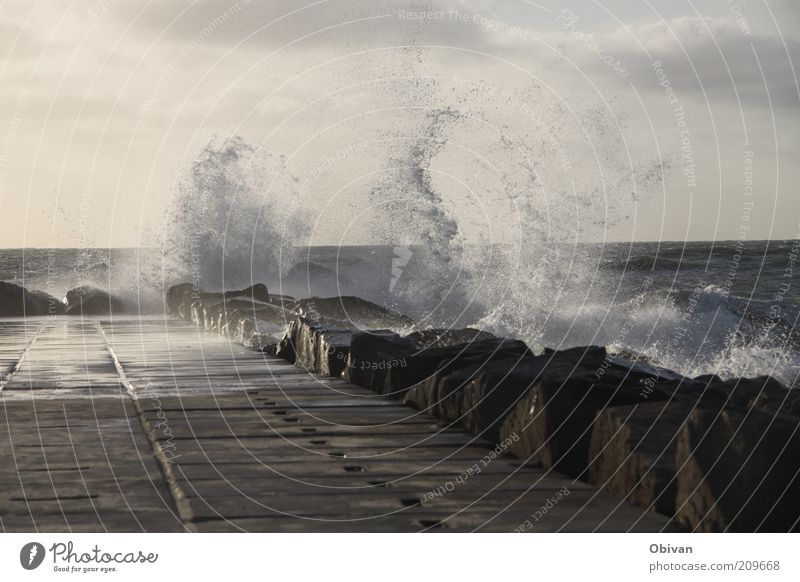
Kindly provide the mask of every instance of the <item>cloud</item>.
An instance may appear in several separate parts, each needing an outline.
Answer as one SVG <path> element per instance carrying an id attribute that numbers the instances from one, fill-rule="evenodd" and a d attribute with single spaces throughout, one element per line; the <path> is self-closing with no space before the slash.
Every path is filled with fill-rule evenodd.
<path id="1" fill-rule="evenodd" d="M 753 33 L 747 34 L 733 19 L 694 17 L 681 17 L 664 22 L 648 23 L 626 30 L 620 29 L 607 36 L 610 49 L 636 73 L 637 80 L 653 79 L 651 60 L 660 61 L 674 89 L 690 96 L 697 96 L 703 90 L 714 93 L 717 98 L 736 99 L 736 91 L 743 102 L 752 105 L 768 105 L 766 94 L 767 87 L 774 106 L 796 106 L 800 98 L 792 65 L 800 64 L 800 42 L 790 37 L 784 41 L 779 37 Z"/>
<path id="2" fill-rule="evenodd" d="M 632 82 L 655 117 L 656 130 L 675 126 L 650 64 L 657 58 L 687 106 L 692 105 L 698 140 L 710 130 L 700 83 L 722 120 L 737 117 L 734 83 L 746 111 L 751 140 L 771 138 L 771 119 L 759 62 L 777 110 L 777 126 L 788 134 L 797 124 L 798 96 L 790 60 L 800 65 L 799 41 L 787 35 L 786 43 L 749 8 L 755 26 L 747 36 L 725 6 L 714 3 L 717 17 L 676 16 L 682 7 L 652 0 L 671 17 L 662 23 L 642 8 L 620 3 L 615 11 L 628 28 L 592 9 L 592 2 L 574 2 L 585 12 L 574 28 L 592 37 L 589 43 L 557 21 L 558 9 L 548 14 L 521 1 L 465 0 L 163 0 L 152 2 L 125 0 L 53 0 L 46 6 L 11 0 L 0 15 L 0 50 L 3 56 L 0 105 L 11 111 L 22 88 L 27 89 L 26 106 L 15 149 L 20 161 L 8 170 L 8 190 L 31 187 L 35 197 L 58 186 L 47 179 L 60 175 L 78 191 L 91 171 L 98 192 L 117 191 L 132 215 L 144 191 L 168 192 L 178 162 L 209 134 L 239 131 L 259 143 L 276 128 L 281 128 L 266 146 L 287 153 L 309 136 L 346 118 L 386 107 L 469 107 L 477 98 L 454 86 L 455 76 L 522 93 L 534 83 L 523 69 L 533 72 L 569 100 L 617 100 L 614 109 L 627 114 L 639 106 L 628 85 Z M 359 118 L 321 137 L 320 156 L 339 142 L 358 139 L 381 127 L 387 114 Z M 516 106 L 496 97 L 479 114 L 507 116 L 512 129 L 524 126 Z M 447 15 L 428 20 L 401 18 L 400 11 L 444 11 Z M 624 77 L 601 59 L 609 54 L 630 72 Z M 597 96 L 579 72 L 585 72 L 604 94 Z M 535 91 L 526 103 L 539 112 L 542 104 Z M 711 1 L 696 0 L 704 14 L 711 14 Z M 119 167 L 134 168 L 120 182 Z M 560 51 L 580 68 L 578 72 L 555 51 Z M 66 148 L 63 140 L 74 130 L 75 139 Z M 650 134 L 634 122 L 632 133 Z M 771 4 L 782 24 L 790 21 Z M 722 136 L 723 148 L 735 142 Z M 40 148 L 38 160 L 27 154 Z M 406 130 L 398 121 L 397 135 Z M 372 81 L 393 76 L 394 81 Z M 151 184 L 150 169 L 157 168 Z M 66 198 L 71 190 L 60 187 Z"/>

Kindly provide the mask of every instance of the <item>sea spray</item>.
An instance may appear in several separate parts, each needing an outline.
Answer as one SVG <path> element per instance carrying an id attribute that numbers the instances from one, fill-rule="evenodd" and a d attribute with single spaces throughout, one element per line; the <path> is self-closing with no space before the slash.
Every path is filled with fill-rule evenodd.
<path id="1" fill-rule="evenodd" d="M 464 248 L 464 242 L 458 221 L 450 209 L 450 203 L 434 188 L 431 173 L 432 162 L 446 145 L 450 128 L 461 120 L 459 112 L 451 108 L 429 110 L 425 113 L 416 134 L 401 142 L 400 150 L 389 159 L 389 169 L 370 191 L 370 203 L 384 211 L 372 228 L 399 243 L 394 245 L 396 252 L 392 259 L 392 276 L 389 281 L 390 301 L 412 311 L 421 322 L 439 322 L 447 317 L 448 307 L 460 304 L 462 287 L 458 281 L 460 262 Z M 402 279 L 398 276 L 400 261 L 404 270 L 413 257 L 412 271 Z"/>
<path id="2" fill-rule="evenodd" d="M 182 255 L 184 273 L 194 248 L 194 268 L 207 286 L 240 286 L 263 280 L 273 289 L 286 291 L 287 273 L 300 273 L 305 284 L 291 289 L 297 295 L 353 294 L 399 309 L 420 321 L 420 327 L 470 325 L 525 341 L 535 350 L 591 344 L 606 345 L 612 353 L 642 359 L 687 374 L 717 373 L 725 377 L 769 372 L 790 385 L 797 378 L 798 362 L 792 306 L 787 305 L 780 320 L 769 321 L 769 308 L 747 299 L 748 273 L 758 272 L 757 257 L 739 262 L 738 293 L 719 293 L 730 257 L 715 257 L 717 272 L 708 272 L 708 250 L 664 243 L 603 244 L 609 233 L 635 234 L 629 225 L 640 218 L 642 204 L 661 202 L 663 168 L 672 162 L 630 145 L 630 114 L 614 115 L 590 97 L 571 94 L 569 103 L 535 85 L 516 91 L 479 90 L 463 77 L 457 82 L 453 106 L 412 109 L 402 132 L 347 154 L 356 169 L 360 153 L 384 164 L 385 172 L 364 173 L 375 178 L 357 186 L 370 204 L 369 220 L 356 223 L 373 247 L 306 248 L 309 219 L 303 207 L 315 203 L 285 168 L 282 158 L 261 152 L 238 138 L 212 141 L 201 153 L 176 188 L 167 254 Z M 314 195 L 324 199 L 326 179 L 339 168 L 331 164 L 315 183 Z M 314 281 L 329 279 L 322 293 Z M 781 256 L 776 273 L 787 266 Z"/>
<path id="3" fill-rule="evenodd" d="M 215 139 L 206 145 L 182 177 L 173 194 L 163 239 L 163 255 L 169 264 L 178 265 L 184 278 L 191 278 L 206 288 L 233 288 L 251 285 L 257 282 L 279 283 L 281 270 L 289 269 L 296 259 L 295 248 L 304 243 L 305 221 L 300 217 L 304 210 L 297 205 L 296 179 L 289 175 L 282 158 L 256 148 L 237 136 L 226 139 Z"/>

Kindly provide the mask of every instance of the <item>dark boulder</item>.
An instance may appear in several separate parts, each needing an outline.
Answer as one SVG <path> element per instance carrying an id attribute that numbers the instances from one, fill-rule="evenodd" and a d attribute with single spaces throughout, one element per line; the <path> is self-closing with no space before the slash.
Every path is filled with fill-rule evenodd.
<path id="1" fill-rule="evenodd" d="M 184 283 L 167 288 L 166 299 L 167 309 L 169 314 L 183 319 L 189 319 L 191 316 L 191 306 L 194 301 L 199 298 L 199 291 L 195 286 L 190 283 Z"/>
<path id="2" fill-rule="evenodd" d="M 414 325 L 414 321 L 405 316 L 366 300 L 352 296 L 338 296 L 340 297 L 321 298 L 315 297 L 298 300 L 294 306 L 293 313 L 310 320 L 317 321 L 343 329 L 363 330 L 372 329 L 392 329 L 396 330 L 410 327 Z"/>
<path id="3" fill-rule="evenodd" d="M 262 303 L 272 303 L 272 298 L 266 285 L 259 283 L 241 290 L 237 290 L 221 292 L 210 292 L 202 291 L 196 286 L 190 283 L 185 283 L 169 287 L 166 294 L 168 313 L 184 319 L 189 319 L 192 304 L 198 301 L 208 304 L 226 302 L 236 299 Z"/>
<path id="4" fill-rule="evenodd" d="M 514 344 L 507 339 L 505 349 L 485 352 L 479 358 L 467 356 L 441 366 L 425 380 L 411 388 L 405 396 L 404 402 L 426 411 L 438 418 L 450 421 L 458 421 L 466 430 L 495 442 L 499 441 L 499 430 L 506 417 L 512 412 L 517 402 L 528 390 L 541 370 L 543 361 L 533 356 L 522 343 Z"/>
<path id="5" fill-rule="evenodd" d="M 271 331 L 276 333 L 284 328 L 291 319 L 290 313 L 280 307 L 267 303 L 255 302 L 237 297 L 229 300 L 218 300 L 203 299 L 194 301 L 191 307 L 191 320 L 199 327 L 209 331 L 216 331 L 233 339 L 235 329 L 246 320 L 250 320 L 255 325 L 262 324 L 268 324 L 272 326 Z"/>
<path id="6" fill-rule="evenodd" d="M 608 357 L 604 348 L 592 346 L 559 351 L 548 350 L 544 356 L 543 369 L 525 396 L 521 398 L 502 426 L 501 438 L 518 437 L 511 449 L 512 454 L 523 459 L 537 457 L 546 468 L 555 468 L 575 477 L 583 476 L 587 468 L 591 429 L 597 412 L 608 406 L 619 406 L 667 399 L 669 394 L 674 392 L 681 381 L 668 376 L 655 375 L 659 370 L 646 371 L 632 364 L 623 363 Z"/>
<path id="7" fill-rule="evenodd" d="M 295 317 L 277 348 L 276 355 L 301 367 L 311 372 L 327 376 L 339 376 L 344 369 L 349 351 L 352 332 L 342 329 L 334 328 L 318 322 L 301 317 Z"/>
<path id="8" fill-rule="evenodd" d="M 693 379 L 697 382 L 706 385 L 714 383 L 720 383 L 725 381 L 721 377 L 715 374 L 705 374 L 696 377 Z"/>
<path id="9" fill-rule="evenodd" d="M 727 410 L 720 413 L 698 409 L 693 411 L 679 435 L 676 458 L 678 468 L 676 503 L 676 519 L 693 530 L 707 532 L 723 531 L 740 532 L 787 532 L 800 530 L 800 419 L 792 416 L 776 415 L 756 410 L 743 412 Z"/>
<path id="10" fill-rule="evenodd" d="M 496 442 L 500 441 L 500 430 L 505 420 L 528 391 L 541 369 L 541 358 L 529 358 L 519 360 L 500 360 L 483 367 L 462 390 L 463 395 L 459 409 L 461 425 L 470 432 Z"/>
<path id="11" fill-rule="evenodd" d="M 766 412 L 786 414 L 796 416 L 800 416 L 800 390 L 795 389 L 777 388 L 763 391 L 749 403 L 752 407 Z"/>
<path id="12" fill-rule="evenodd" d="M 426 347 L 433 348 L 447 347 L 457 345 L 496 339 L 496 336 L 488 332 L 472 328 L 465 328 L 461 329 L 427 329 L 413 332 L 407 336 Z"/>
<path id="13" fill-rule="evenodd" d="M 270 303 L 277 306 L 281 307 L 289 311 L 293 309 L 297 302 L 297 301 L 293 296 L 271 293 L 270 296 Z"/>
<path id="14" fill-rule="evenodd" d="M 780 393 L 785 390 L 784 386 L 778 381 L 770 376 L 763 376 L 751 378 L 739 378 L 724 380 L 714 376 L 695 377 L 703 402 L 715 403 L 730 407 L 746 407 L 757 401 L 761 395 Z"/>
<path id="15" fill-rule="evenodd" d="M 226 310 L 220 317 L 219 333 L 238 343 L 264 351 L 274 351 L 274 347 L 278 345 L 278 338 L 282 336 L 287 326 L 288 312 L 279 307 L 270 304 L 266 305 L 245 300 L 238 299 L 225 303 Z"/>
<path id="16" fill-rule="evenodd" d="M 418 342 L 388 330 L 374 330 L 367 332 L 358 332 L 353 334 L 350 345 L 346 366 L 343 372 L 343 378 L 347 381 L 383 394 L 387 393 L 387 370 L 396 367 L 401 368 L 408 367 L 408 358 L 419 352 L 422 347 Z"/>
<path id="17" fill-rule="evenodd" d="M 234 291 L 227 291 L 222 294 L 223 299 L 241 298 L 268 303 L 271 301 L 270 294 L 265 284 L 258 283 L 242 290 Z"/>
<path id="18" fill-rule="evenodd" d="M 603 409 L 598 413 L 592 428 L 589 456 L 589 482 L 598 487 L 626 499 L 632 504 L 670 516 L 675 513 L 676 479 L 677 468 L 676 457 L 678 434 L 694 408 L 691 404 L 665 401 L 636 404 L 632 406 L 616 406 Z"/>
<path id="19" fill-rule="evenodd" d="M 496 359 L 529 355 L 530 351 L 524 343 L 518 340 L 499 339 L 427 349 L 409 336 L 404 337 L 388 332 L 379 333 L 365 332 L 354 334 L 344 378 L 354 383 L 371 389 L 380 394 L 401 398 L 409 388 L 430 378 L 438 371 L 444 373 L 466 366 L 483 363 Z"/>
<path id="20" fill-rule="evenodd" d="M 0 282 L 0 317 L 5 317 L 57 315 L 65 313 L 66 309 L 65 305 L 55 297 L 40 291 L 30 291 L 16 284 L 5 282 Z"/>
<path id="21" fill-rule="evenodd" d="M 277 350 L 279 341 L 293 317 L 289 310 L 284 308 L 283 304 L 292 298 L 270 295 L 265 285 L 257 284 L 242 290 L 219 292 L 202 292 L 189 283 L 170 287 L 167 292 L 167 304 L 170 314 L 192 322 L 200 328 L 207 331 L 213 331 L 243 345 L 274 355 Z"/>
<path id="22" fill-rule="evenodd" d="M 129 307 L 123 300 L 108 293 L 100 289 L 90 286 L 82 286 L 71 290 L 66 293 L 66 313 L 69 315 L 82 315 L 86 316 L 107 315 L 120 315 L 128 313 L 131 311 Z"/>
<path id="23" fill-rule="evenodd" d="M 253 333 L 246 342 L 242 343 L 251 349 L 275 356 L 277 353 L 277 349 L 280 341 L 276 336 L 262 333 Z"/>
<path id="24" fill-rule="evenodd" d="M 423 348 L 408 359 L 408 366 L 400 368 L 388 368 L 384 392 L 402 396 L 409 388 L 439 376 L 445 376 L 462 368 L 481 369 L 491 363 L 500 360 L 505 360 L 513 362 L 532 355 L 526 344 L 519 340 L 499 338 L 464 344 L 456 344 L 445 347 Z"/>

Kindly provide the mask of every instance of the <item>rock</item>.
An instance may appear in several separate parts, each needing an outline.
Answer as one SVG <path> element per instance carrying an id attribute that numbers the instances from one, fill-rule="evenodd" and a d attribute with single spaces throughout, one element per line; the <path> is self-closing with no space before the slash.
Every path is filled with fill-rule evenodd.
<path id="1" fill-rule="evenodd" d="M 526 344 L 519 340 L 500 338 L 465 344 L 459 344 L 437 348 L 423 348 L 408 358 L 408 366 L 387 368 L 384 392 L 400 396 L 413 386 L 424 382 L 438 375 L 446 375 L 465 367 L 479 368 L 497 360 L 510 360 L 515 361 L 532 355 Z"/>
<path id="2" fill-rule="evenodd" d="M 506 417 L 513 410 L 516 403 L 527 391 L 541 370 L 543 359 L 534 357 L 524 347 L 511 344 L 504 350 L 487 351 L 479 358 L 463 359 L 437 369 L 435 373 L 409 390 L 403 401 L 444 420 L 457 421 L 470 432 L 496 442 L 499 441 L 499 429 Z"/>
<path id="3" fill-rule="evenodd" d="M 71 315 L 119 315 L 128 313 L 130 310 L 123 300 L 95 287 L 89 286 L 82 286 L 71 290 L 66 293 L 66 314 Z"/>
<path id="4" fill-rule="evenodd" d="M 205 303 L 210 303 L 228 302 L 233 299 L 248 300 L 252 302 L 271 303 L 272 299 L 266 286 L 260 283 L 241 290 L 237 290 L 221 292 L 208 292 L 202 291 L 190 282 L 169 287 L 166 294 L 166 301 L 169 314 L 188 320 L 190 310 L 193 303 L 199 300 Z"/>
<path id="5" fill-rule="evenodd" d="M 289 311 L 293 309 L 297 302 L 297 301 L 294 297 L 287 295 L 276 294 L 272 293 L 274 294 L 270 294 L 270 303 L 277 306 L 281 307 Z"/>
<path id="6" fill-rule="evenodd" d="M 713 411 L 695 410 L 690 416 L 678 438 L 676 461 L 678 468 L 676 503 L 676 519 L 696 531 L 769 532 L 798 531 L 800 516 L 800 418 L 751 410 L 744 412 L 727 410 L 719 414 Z"/>
<path id="7" fill-rule="evenodd" d="M 386 393 L 387 375 L 387 369 L 404 367 L 408 366 L 408 358 L 418 352 L 422 346 L 412 339 L 400 335 L 389 330 L 375 330 L 354 333 L 351 340 L 346 366 L 343 372 L 343 378 L 347 381 L 360 386 L 368 388 L 380 393 Z"/>
<path id="8" fill-rule="evenodd" d="M 676 477 L 677 468 L 675 460 L 678 434 L 694 407 L 686 403 L 664 401 L 637 404 L 632 406 L 618 406 L 602 409 L 595 418 L 592 429 L 589 454 L 589 482 L 638 506 L 671 516 L 675 513 Z"/>
<path id="9" fill-rule="evenodd" d="M 169 287 L 166 294 L 166 299 L 167 309 L 169 314 L 182 319 L 190 319 L 191 315 L 191 306 L 194 301 L 199 298 L 199 291 L 190 282 Z"/>
<path id="10" fill-rule="evenodd" d="M 216 331 L 238 341 L 235 331 L 242 326 L 243 322 L 249 321 L 258 328 L 258 321 L 262 325 L 272 325 L 271 331 L 276 333 L 285 328 L 291 318 L 290 313 L 274 305 L 237 298 L 223 301 L 196 300 L 192 305 L 192 321 L 202 328 L 211 331 Z"/>
<path id="11" fill-rule="evenodd" d="M 503 425 L 500 438 L 519 437 L 509 452 L 522 459 L 537 457 L 545 468 L 554 468 L 576 477 L 582 476 L 587 468 L 591 429 L 597 412 L 605 407 L 635 404 L 641 402 L 664 400 L 675 387 L 668 378 L 638 373 L 631 365 L 620 365 L 607 356 L 604 348 L 592 346 L 555 352 L 550 349 L 543 358 L 548 358 L 542 365 L 543 370 L 528 392 L 518 403 Z"/>
<path id="12" fill-rule="evenodd" d="M 462 426 L 471 433 L 482 436 L 494 442 L 501 440 L 499 435 L 502 424 L 523 396 L 527 393 L 540 370 L 541 358 L 525 358 L 521 360 L 500 360 L 483 367 L 464 388 L 459 410 Z"/>
<path id="13" fill-rule="evenodd" d="M 373 329 L 392 329 L 396 330 L 410 327 L 414 325 L 414 321 L 407 317 L 368 301 L 354 296 L 339 296 L 341 297 L 319 298 L 315 297 L 298 300 L 294 306 L 293 313 L 302 317 L 344 329 L 362 330 Z"/>
<path id="14" fill-rule="evenodd" d="M 289 311 L 281 306 L 291 297 L 270 295 L 265 285 L 257 284 L 242 290 L 228 291 L 221 293 L 200 292 L 192 284 L 183 284 L 169 288 L 167 292 L 167 306 L 171 314 L 194 323 L 203 330 L 216 332 L 242 345 L 275 355 L 279 341 L 293 317 Z"/>
<path id="15" fill-rule="evenodd" d="M 326 375 L 339 375 L 346 363 L 351 329 L 362 327 L 393 325 L 401 328 L 414 324 L 410 319 L 370 302 L 354 297 L 313 298 L 296 301 L 291 296 L 270 294 L 265 284 L 257 284 L 242 290 L 220 292 L 202 292 L 189 283 L 170 287 L 167 292 L 166 302 L 170 314 L 192 322 L 202 329 L 216 332 L 242 344 L 271 353 L 312 371 Z M 301 351 L 301 358 L 297 358 L 296 348 Z"/>
<path id="16" fill-rule="evenodd" d="M 241 298 L 249 299 L 253 301 L 258 301 L 268 303 L 272 300 L 265 284 L 258 283 L 249 287 L 239 291 L 227 291 L 222 294 L 224 299 Z"/>
<path id="17" fill-rule="evenodd" d="M 737 378 L 725 381 L 717 377 L 700 377 L 694 379 L 704 384 L 702 398 L 705 402 L 713 402 L 725 405 L 727 407 L 735 406 L 744 407 L 749 406 L 763 394 L 770 393 L 779 393 L 786 390 L 781 383 L 770 376 L 761 376 L 753 378 Z"/>
<path id="18" fill-rule="evenodd" d="M 278 343 L 275 350 L 275 355 L 280 358 L 290 363 L 294 364 L 296 360 L 295 342 L 297 338 L 298 331 L 297 326 L 299 325 L 298 320 L 300 318 L 295 317 L 290 323 L 286 331 Z"/>
<path id="19" fill-rule="evenodd" d="M 28 317 L 50 315 L 59 315 L 64 313 L 66 309 L 64 304 L 55 297 L 40 291 L 31 291 L 12 283 L 0 282 L 0 317 L 13 317 L 24 316 Z"/>
<path id="20" fill-rule="evenodd" d="M 270 355 L 276 355 L 277 350 L 280 340 L 272 335 L 260 333 L 253 333 L 248 340 L 242 343 L 251 349 L 269 354 Z"/>
<path id="21" fill-rule="evenodd" d="M 750 406 L 766 412 L 786 414 L 800 416 L 800 390 L 794 389 L 778 388 L 774 388 L 762 392 L 750 402 Z"/>
<path id="22" fill-rule="evenodd" d="M 250 347 L 259 346 L 255 349 L 273 352 L 278 343 L 278 338 L 283 335 L 287 327 L 286 317 L 288 317 L 288 312 L 272 305 L 263 305 L 237 300 L 246 303 L 250 303 L 251 307 L 235 307 L 227 312 L 220 330 L 223 335 L 236 342 Z M 228 303 L 229 309 L 232 304 Z"/>
<path id="23" fill-rule="evenodd" d="M 276 352 L 277 355 L 311 372 L 327 376 L 339 376 L 344 369 L 349 351 L 352 333 L 348 330 L 334 328 L 318 322 L 301 317 L 296 317 L 290 325 Z"/>
<path id="24" fill-rule="evenodd" d="M 462 329 L 427 329 L 411 333 L 407 336 L 416 341 L 423 346 L 431 348 L 447 347 L 457 345 L 496 339 L 496 337 L 491 333 L 472 328 L 464 328 Z"/>
<path id="25" fill-rule="evenodd" d="M 385 333 L 375 336 L 368 332 L 354 334 L 345 374 L 347 380 L 373 390 L 378 393 L 399 398 L 411 387 L 428 379 L 438 371 L 445 373 L 451 370 L 477 363 L 483 363 L 503 357 L 521 357 L 530 353 L 526 345 L 518 340 L 497 339 L 438 348 L 425 348 L 410 336 L 402 337 L 396 334 Z"/>
<path id="26" fill-rule="evenodd" d="M 713 374 L 704 374 L 706 375 L 701 375 L 694 378 L 695 381 L 702 384 L 708 385 L 708 384 L 725 382 L 719 375 Z"/>

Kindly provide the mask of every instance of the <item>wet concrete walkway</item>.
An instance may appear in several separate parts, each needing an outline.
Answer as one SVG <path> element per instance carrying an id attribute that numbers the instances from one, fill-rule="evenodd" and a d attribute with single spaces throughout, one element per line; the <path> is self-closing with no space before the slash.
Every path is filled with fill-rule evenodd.
<path id="1" fill-rule="evenodd" d="M 316 377 L 287 363 L 203 333 L 183 321 L 160 318 L 85 319 L 66 317 L 0 321 L 0 526 L 5 531 L 509 531 L 658 531 L 670 527 L 666 518 L 629 505 L 570 478 L 500 456 L 485 462 L 491 447 L 459 429 L 445 428 L 424 414 L 340 380 Z"/>

